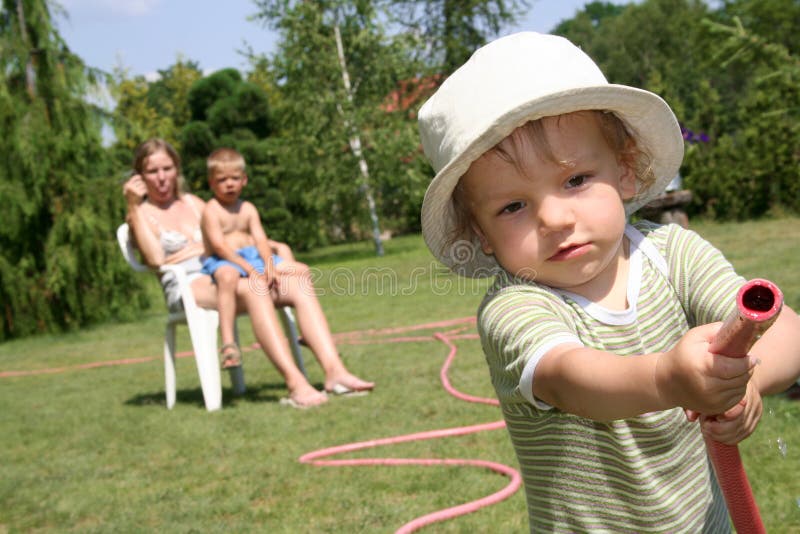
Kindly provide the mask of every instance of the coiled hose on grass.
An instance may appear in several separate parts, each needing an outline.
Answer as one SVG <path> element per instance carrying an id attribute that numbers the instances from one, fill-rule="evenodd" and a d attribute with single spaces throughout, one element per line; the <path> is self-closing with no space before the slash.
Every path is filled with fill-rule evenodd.
<path id="1" fill-rule="evenodd" d="M 480 499 L 434 512 L 417 518 L 400 527 L 396 532 L 400 534 L 408 534 L 428 525 L 470 513 L 508 498 L 521 487 L 521 474 L 515 469 L 496 462 L 477 459 L 431 458 L 373 458 L 351 459 L 325 459 L 335 455 L 366 449 L 414 441 L 456 436 L 505 428 L 505 422 L 501 420 L 489 423 L 421 432 L 347 444 L 313 451 L 300 457 L 299 462 L 320 466 L 413 465 L 436 466 L 467 466 L 485 468 L 508 477 L 509 483 L 500 490 Z M 440 371 L 440 379 L 446 391 L 457 398 L 469 402 L 498 406 L 498 400 L 472 396 L 454 389 L 448 377 L 448 372 L 457 352 L 453 339 L 475 339 L 476 334 L 462 334 L 463 327 L 454 330 L 437 333 L 433 336 L 396 337 L 387 339 L 391 342 L 405 342 L 439 340 L 447 345 L 450 351 Z M 364 334 L 379 335 L 390 335 L 412 330 L 431 329 L 452 326 L 462 323 L 474 324 L 474 317 L 404 328 L 388 329 L 346 334 L 337 336 L 339 342 L 362 343 Z"/>

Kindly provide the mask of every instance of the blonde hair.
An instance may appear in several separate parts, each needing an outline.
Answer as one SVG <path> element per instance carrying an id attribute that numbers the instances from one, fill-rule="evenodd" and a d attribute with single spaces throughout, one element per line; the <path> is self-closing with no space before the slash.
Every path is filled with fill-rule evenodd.
<path id="1" fill-rule="evenodd" d="M 656 178 L 652 169 L 652 158 L 644 149 L 637 144 L 636 139 L 620 118 L 610 111 L 590 110 L 591 116 L 595 118 L 601 133 L 609 148 L 617 154 L 621 162 L 633 169 L 638 183 L 638 191 L 646 189 L 655 183 Z M 515 130 L 485 154 L 494 154 L 519 168 L 523 163 L 526 149 L 532 146 L 540 158 L 563 166 L 564 162 L 557 160 L 548 141 L 541 118 L 529 121 Z M 471 225 L 472 215 L 460 180 L 453 191 L 451 204 L 454 213 L 455 223 L 452 233 L 448 238 L 449 246 L 462 239 L 472 239 L 476 237 Z"/>
<path id="2" fill-rule="evenodd" d="M 186 185 L 185 179 L 182 174 L 181 165 L 181 159 L 174 147 L 166 141 L 160 138 L 152 138 L 138 145 L 135 151 L 134 158 L 132 166 L 137 174 L 143 174 L 148 158 L 157 152 L 164 151 L 171 159 L 176 169 L 177 174 L 174 193 L 176 198 L 188 192 Z"/>
<path id="3" fill-rule="evenodd" d="M 238 171 L 244 172 L 246 166 L 244 157 L 237 151 L 231 148 L 220 148 L 213 151 L 208 157 L 206 161 L 208 177 L 211 178 L 216 171 L 223 169 L 227 169 L 234 168 Z"/>

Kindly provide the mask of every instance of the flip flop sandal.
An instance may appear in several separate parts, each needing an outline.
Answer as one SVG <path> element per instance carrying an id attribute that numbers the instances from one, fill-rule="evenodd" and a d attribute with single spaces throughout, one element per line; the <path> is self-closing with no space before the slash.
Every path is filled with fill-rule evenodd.
<path id="1" fill-rule="evenodd" d="M 338 396 L 355 397 L 368 395 L 371 391 L 371 389 L 365 389 L 359 390 L 351 388 L 343 384 L 336 382 L 331 389 L 326 389 L 326 393 L 331 394 Z"/>
<path id="2" fill-rule="evenodd" d="M 223 360 L 221 365 L 222 369 L 229 369 L 239 367 L 242 365 L 242 361 L 241 352 L 238 346 L 234 343 L 227 343 L 222 346 L 220 350 L 220 355 Z"/>

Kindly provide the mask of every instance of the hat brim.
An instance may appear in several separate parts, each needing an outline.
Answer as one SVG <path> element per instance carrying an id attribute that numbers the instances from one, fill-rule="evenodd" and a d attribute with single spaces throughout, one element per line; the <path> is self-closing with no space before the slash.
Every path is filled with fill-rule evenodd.
<path id="1" fill-rule="evenodd" d="M 476 278 L 491 276 L 500 269 L 493 257 L 484 254 L 476 240 L 461 239 L 456 234 L 456 219 L 452 202 L 453 189 L 472 163 L 519 127 L 532 120 L 580 111 L 592 110 L 611 111 L 622 120 L 643 151 L 648 154 L 655 181 L 624 204 L 628 216 L 664 191 L 667 185 L 678 173 L 683 156 L 684 146 L 679 124 L 669 106 L 656 94 L 637 88 L 612 84 L 599 86 L 578 88 L 552 94 L 529 101 L 508 112 L 481 129 L 483 133 L 438 172 L 428 187 L 423 201 L 421 219 L 423 236 L 428 247 L 439 260 L 459 275 Z"/>

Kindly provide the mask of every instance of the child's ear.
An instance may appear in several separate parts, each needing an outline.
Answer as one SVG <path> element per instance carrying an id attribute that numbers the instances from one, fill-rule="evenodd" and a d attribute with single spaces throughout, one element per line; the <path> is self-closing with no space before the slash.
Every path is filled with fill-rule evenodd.
<path id="1" fill-rule="evenodd" d="M 620 172 L 621 170 L 619 188 L 622 200 L 626 201 L 632 199 L 637 193 L 637 177 L 633 165 L 628 161 L 622 160 L 624 161 L 620 161 Z"/>
<path id="2" fill-rule="evenodd" d="M 480 228 L 478 224 L 474 220 L 470 224 L 471 228 L 474 233 L 478 238 L 481 246 L 481 250 L 487 255 L 493 255 L 493 250 L 487 239 L 485 235 Z"/>

